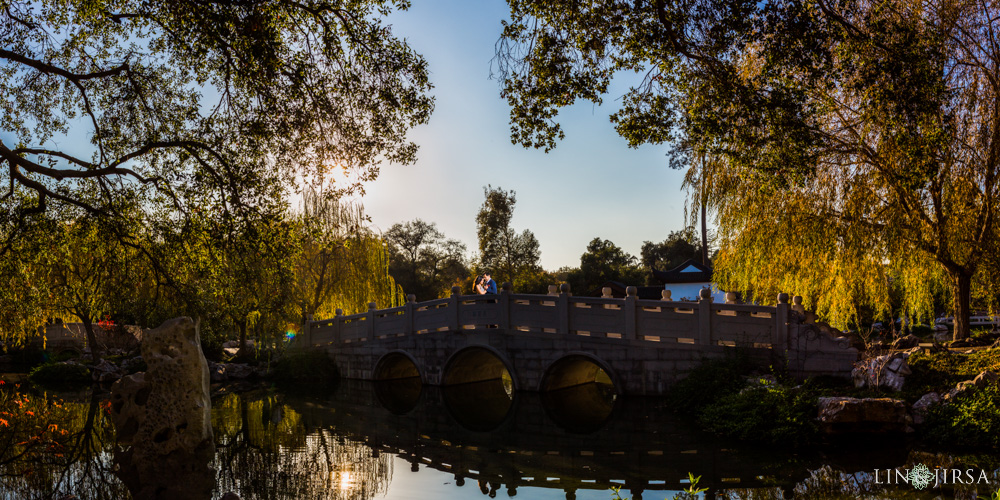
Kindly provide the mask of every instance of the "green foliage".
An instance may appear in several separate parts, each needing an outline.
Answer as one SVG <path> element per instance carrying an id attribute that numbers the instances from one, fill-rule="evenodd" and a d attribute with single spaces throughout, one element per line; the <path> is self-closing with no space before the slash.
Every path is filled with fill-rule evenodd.
<path id="1" fill-rule="evenodd" d="M 651 273 L 652 269 L 664 271 L 673 269 L 690 259 L 693 259 L 700 262 L 701 254 L 700 243 L 697 239 L 693 226 L 682 230 L 672 231 L 664 241 L 658 243 L 644 241 L 641 248 L 641 264 L 651 280 L 655 280 Z M 650 284 L 655 284 L 650 280 Z"/>
<path id="2" fill-rule="evenodd" d="M 953 387 L 959 382 L 971 379 L 983 371 L 988 370 L 1000 373 L 1000 350 L 996 349 L 976 350 L 971 354 L 967 354 L 948 351 L 932 352 L 922 352 L 909 356 L 907 362 L 912 372 L 907 378 L 904 390 L 911 400 L 931 391 L 943 392 Z"/>
<path id="3" fill-rule="evenodd" d="M 338 168 L 360 182 L 376 177 L 380 160 L 406 164 L 415 160 L 416 146 L 405 139 L 408 129 L 427 120 L 433 106 L 425 61 L 381 21 L 391 10 L 406 10 L 407 2 L 373 0 L 353 2 L 329 10 L 295 2 L 268 1 L 226 6 L 196 1 L 123 3 L 115 0 L 87 0 L 79 3 L 16 1 L 4 2 L 5 22 L 0 33 L 0 94 L 13 99 L 0 115 L 0 128 L 7 134 L 0 148 L 0 160 L 17 166 L 18 175 L 4 167 L 0 182 L 30 193 L 16 199 L 16 212 L 60 200 L 92 208 L 108 218 L 116 216 L 117 203 L 130 197 L 137 187 L 155 189 L 162 200 L 186 212 L 193 200 L 208 192 L 221 212 L 256 203 L 257 186 L 290 181 L 296 173 L 322 179 Z M 52 150 L 70 127 L 81 129 L 90 142 L 74 141 L 71 150 Z"/>
<path id="4" fill-rule="evenodd" d="M 444 234 L 437 229 L 435 223 L 427 223 L 420 219 L 395 224 L 383 235 L 390 248 L 389 272 L 406 294 L 414 294 L 418 301 L 429 300 L 449 296 L 452 285 L 471 274 L 465 256 L 466 246 L 457 240 L 444 238 Z"/>
<path id="5" fill-rule="evenodd" d="M 1000 448 L 1000 384 L 993 383 L 983 387 L 970 389 L 958 396 L 948 404 L 940 404 L 930 407 L 923 429 L 924 434 L 928 441 L 940 445 L 974 447 Z"/>
<path id="6" fill-rule="evenodd" d="M 515 292 L 521 292 L 523 286 L 534 280 L 540 270 L 540 255 L 539 244 L 533 233 L 527 229 L 518 234 L 510 225 L 516 200 L 515 192 L 489 186 L 484 188 L 485 200 L 476 216 L 478 242 L 480 257 L 478 273 L 488 270 L 498 284 L 508 281 L 512 283 Z"/>
<path id="7" fill-rule="evenodd" d="M 38 342 L 29 342 L 12 349 L 8 353 L 11 357 L 12 364 L 27 373 L 33 367 L 45 362 L 48 354 L 42 349 L 42 345 L 39 340 Z"/>
<path id="8" fill-rule="evenodd" d="M 555 117 L 560 109 L 581 100 L 601 103 L 615 76 L 645 72 L 643 83 L 629 86 L 611 122 L 630 145 L 674 143 L 672 167 L 689 167 L 688 184 L 697 207 L 715 212 L 721 247 L 713 266 L 720 286 L 771 302 L 780 291 L 803 295 L 806 307 L 842 326 L 868 308 L 878 316 L 906 311 L 913 317 L 933 315 L 934 305 L 950 297 L 958 319 L 955 337 L 966 337 L 971 296 L 985 306 L 997 304 L 1000 271 L 997 193 L 999 185 L 995 112 L 1000 102 L 1000 88 L 992 61 L 1000 60 L 1000 47 L 992 41 L 998 5 L 943 0 L 930 10 L 907 0 L 859 3 L 694 0 L 690 2 L 624 2 L 600 0 L 570 10 L 557 1 L 508 0 L 511 16 L 496 47 L 502 96 L 510 103 L 512 141 L 528 147 L 553 148 L 563 133 Z"/>
<path id="9" fill-rule="evenodd" d="M 370 302 L 376 302 L 379 307 L 392 307 L 403 302 L 402 292 L 391 274 L 392 264 L 390 246 L 367 227 L 368 221 L 361 204 L 348 201 L 328 191 L 310 188 L 305 191 L 301 213 L 294 216 L 299 225 L 295 240 L 301 242 L 301 251 L 291 256 L 295 263 L 295 278 L 294 299 L 297 316 L 287 320 L 300 324 L 308 317 L 321 318 L 332 317 L 338 308 L 349 314 L 366 311 Z"/>
<path id="10" fill-rule="evenodd" d="M 588 294 L 600 296 L 601 292 L 600 287 L 608 281 L 618 281 L 628 285 L 641 285 L 644 281 L 647 273 L 638 265 L 637 259 L 610 241 L 595 237 L 588 245 L 585 253 L 581 255 L 580 268 L 568 274 L 567 279 L 574 293 L 580 295 Z"/>
<path id="11" fill-rule="evenodd" d="M 339 376 L 336 364 L 324 351 L 315 349 L 287 352 L 275 363 L 272 373 L 274 379 L 277 383 L 291 387 L 297 386 L 302 387 L 302 383 L 311 386 L 324 386 L 335 383 Z"/>
<path id="12" fill-rule="evenodd" d="M 227 339 L 222 335 L 214 330 L 210 323 L 205 322 L 200 325 L 199 334 L 202 352 L 206 359 L 216 362 L 222 362 L 224 357 L 223 344 Z"/>
<path id="13" fill-rule="evenodd" d="M 818 434 L 818 429 L 814 421 L 817 411 L 816 395 L 809 391 L 799 388 L 791 388 L 776 384 L 768 384 L 760 386 L 746 388 L 739 392 L 726 395 L 704 407 L 699 416 L 699 422 L 708 430 L 723 436 L 745 441 L 796 446 L 801 446 L 814 441 Z"/>
<path id="14" fill-rule="evenodd" d="M 86 366 L 72 363 L 50 363 L 41 365 L 32 369 L 29 375 L 29 379 L 32 383 L 43 386 L 54 387 L 70 387 L 88 385 L 92 383 L 90 371 Z"/>
<path id="15" fill-rule="evenodd" d="M 668 395 L 672 407 L 678 412 L 695 414 L 700 413 L 702 409 L 714 402 L 728 395 L 736 393 L 745 386 L 744 377 L 750 373 L 754 368 L 753 364 L 744 356 L 738 356 L 706 361 L 689 373 L 687 377 L 675 384 Z"/>

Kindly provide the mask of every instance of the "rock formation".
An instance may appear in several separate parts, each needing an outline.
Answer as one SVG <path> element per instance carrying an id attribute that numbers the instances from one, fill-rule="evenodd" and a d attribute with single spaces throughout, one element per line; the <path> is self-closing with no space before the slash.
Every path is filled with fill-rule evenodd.
<path id="1" fill-rule="evenodd" d="M 209 499 L 214 483 L 214 472 L 207 464 L 214 452 L 210 413 L 211 409 L 208 366 L 201 349 L 197 326 L 189 317 L 171 319 L 143 336 L 142 354 L 147 366 L 147 371 L 122 378 L 112 386 L 112 416 L 119 436 L 115 456 L 119 466 L 118 475 L 129 488 L 135 499 Z"/>

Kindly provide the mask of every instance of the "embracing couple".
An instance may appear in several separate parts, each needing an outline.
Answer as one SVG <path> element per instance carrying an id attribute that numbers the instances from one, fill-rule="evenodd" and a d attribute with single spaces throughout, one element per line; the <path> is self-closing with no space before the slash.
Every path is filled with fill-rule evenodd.
<path id="1" fill-rule="evenodd" d="M 476 277 L 474 287 L 476 293 L 481 295 L 489 293 L 492 294 L 497 294 L 497 287 L 496 282 L 492 280 L 490 272 L 486 272 L 482 275 Z"/>

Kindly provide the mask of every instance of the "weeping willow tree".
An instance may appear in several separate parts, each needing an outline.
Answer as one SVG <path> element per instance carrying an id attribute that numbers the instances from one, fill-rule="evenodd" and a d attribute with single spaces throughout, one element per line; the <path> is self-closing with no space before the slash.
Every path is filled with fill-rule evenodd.
<path id="1" fill-rule="evenodd" d="M 836 168 L 793 188 L 776 186 L 758 172 L 733 166 L 718 158 L 694 166 L 688 173 L 688 183 L 697 198 L 703 197 L 714 212 L 719 227 L 720 251 L 714 263 L 715 279 L 723 289 L 739 291 L 762 302 L 773 302 L 780 291 L 803 295 L 806 306 L 841 326 L 858 319 L 860 307 L 870 308 L 878 315 L 906 312 L 917 318 L 929 318 L 934 312 L 934 297 L 948 292 L 950 281 L 945 268 L 929 253 L 914 250 L 911 238 L 920 230 L 892 220 L 875 222 L 871 219 L 878 214 L 861 209 L 878 198 L 875 175 L 852 176 L 848 181 Z M 873 211 L 888 215 L 888 206 Z M 700 170 L 711 170 L 703 178 Z"/>
<path id="2" fill-rule="evenodd" d="M 338 308 L 349 314 L 367 311 L 369 302 L 375 302 L 380 307 L 394 307 L 403 303 L 403 292 L 389 274 L 389 253 L 385 242 L 367 227 L 367 219 L 360 204 L 347 201 L 315 189 L 305 190 L 302 213 L 298 215 L 301 225 L 301 249 L 296 266 L 297 283 L 296 300 L 303 321 L 310 316 L 318 318 L 333 316 Z"/>
<path id="3" fill-rule="evenodd" d="M 856 315 L 858 304 L 870 306 L 878 313 L 890 313 L 892 293 L 899 295 L 902 311 L 925 317 L 932 315 L 935 292 L 944 291 L 953 301 L 956 339 L 969 336 L 970 297 L 982 299 L 981 306 L 995 307 L 998 250 L 997 197 L 1000 168 L 1000 46 L 983 41 L 992 38 L 1000 11 L 994 4 L 973 4 L 943 0 L 924 4 L 849 2 L 803 6 L 795 15 L 813 15 L 822 22 L 806 31 L 789 35 L 777 32 L 743 53 L 736 68 L 738 78 L 759 95 L 782 93 L 791 101 L 780 106 L 761 98 L 757 117 L 730 115 L 732 128 L 713 137 L 702 150 L 725 152 L 695 167 L 712 171 L 691 176 L 713 180 L 699 188 L 716 210 L 723 242 L 716 268 L 724 286 L 756 292 L 758 297 L 773 297 L 779 290 L 799 293 L 822 314 L 842 324 Z M 803 19 L 788 17 L 780 27 L 802 27 Z M 793 42 L 809 48 L 788 49 Z"/>
<path id="4" fill-rule="evenodd" d="M 967 337 L 971 296 L 995 302 L 998 264 L 997 194 L 1000 165 L 1000 8 L 996 1 L 910 0 L 720 0 L 551 2 L 542 0 L 507 0 L 512 12 L 498 43 L 496 64 L 502 93 L 511 106 L 512 140 L 526 146 L 552 148 L 563 133 L 555 119 L 559 109 L 581 99 L 600 104 L 612 79 L 638 72 L 646 75 L 623 95 L 621 108 L 610 117 L 617 130 L 631 145 L 673 143 L 675 165 L 687 165 L 701 155 L 719 156 L 717 182 L 703 188 L 718 214 L 723 249 L 716 267 L 727 286 L 755 290 L 758 297 L 771 297 L 779 288 L 801 294 L 834 319 L 846 320 L 857 301 L 885 311 L 890 290 L 902 290 L 904 309 L 928 313 L 931 289 L 946 285 L 953 301 L 956 338 Z"/>

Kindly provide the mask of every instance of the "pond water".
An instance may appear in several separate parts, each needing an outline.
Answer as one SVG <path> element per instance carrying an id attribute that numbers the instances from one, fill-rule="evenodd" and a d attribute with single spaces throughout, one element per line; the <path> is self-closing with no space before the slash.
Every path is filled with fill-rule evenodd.
<path id="1" fill-rule="evenodd" d="M 699 476 L 709 498 L 988 498 L 1000 485 L 999 456 L 984 454 L 966 457 L 917 450 L 900 437 L 833 443 L 803 451 L 735 445 L 706 435 L 671 412 L 665 400 L 658 398 L 616 397 L 602 384 L 590 384 L 547 394 L 513 392 L 500 381 L 443 388 L 421 386 L 415 378 L 378 383 L 345 381 L 325 390 L 300 395 L 264 387 L 238 391 L 231 387 L 214 387 L 212 416 L 216 446 L 207 477 L 192 466 L 192 477 L 177 477 L 170 481 L 215 484 L 211 495 L 198 497 L 217 499 L 230 490 L 247 499 L 477 499 L 484 498 L 565 499 L 612 499 L 611 487 L 620 487 L 622 498 L 647 499 L 671 498 L 685 487 L 689 471 Z M 113 427 L 107 414 L 107 392 L 53 394 L 8 384 L 2 394 L 6 407 L 47 416 L 40 422 L 17 424 L 0 414 L 0 499 L 59 498 L 70 493 L 81 499 L 131 498 L 129 490 L 117 477 Z M 932 485 L 921 491 L 889 474 L 885 469 L 911 469 L 918 464 L 953 466 L 956 462 L 988 476 L 988 483 Z M 42 432 L 38 445 L 32 448 L 33 433 Z"/>

